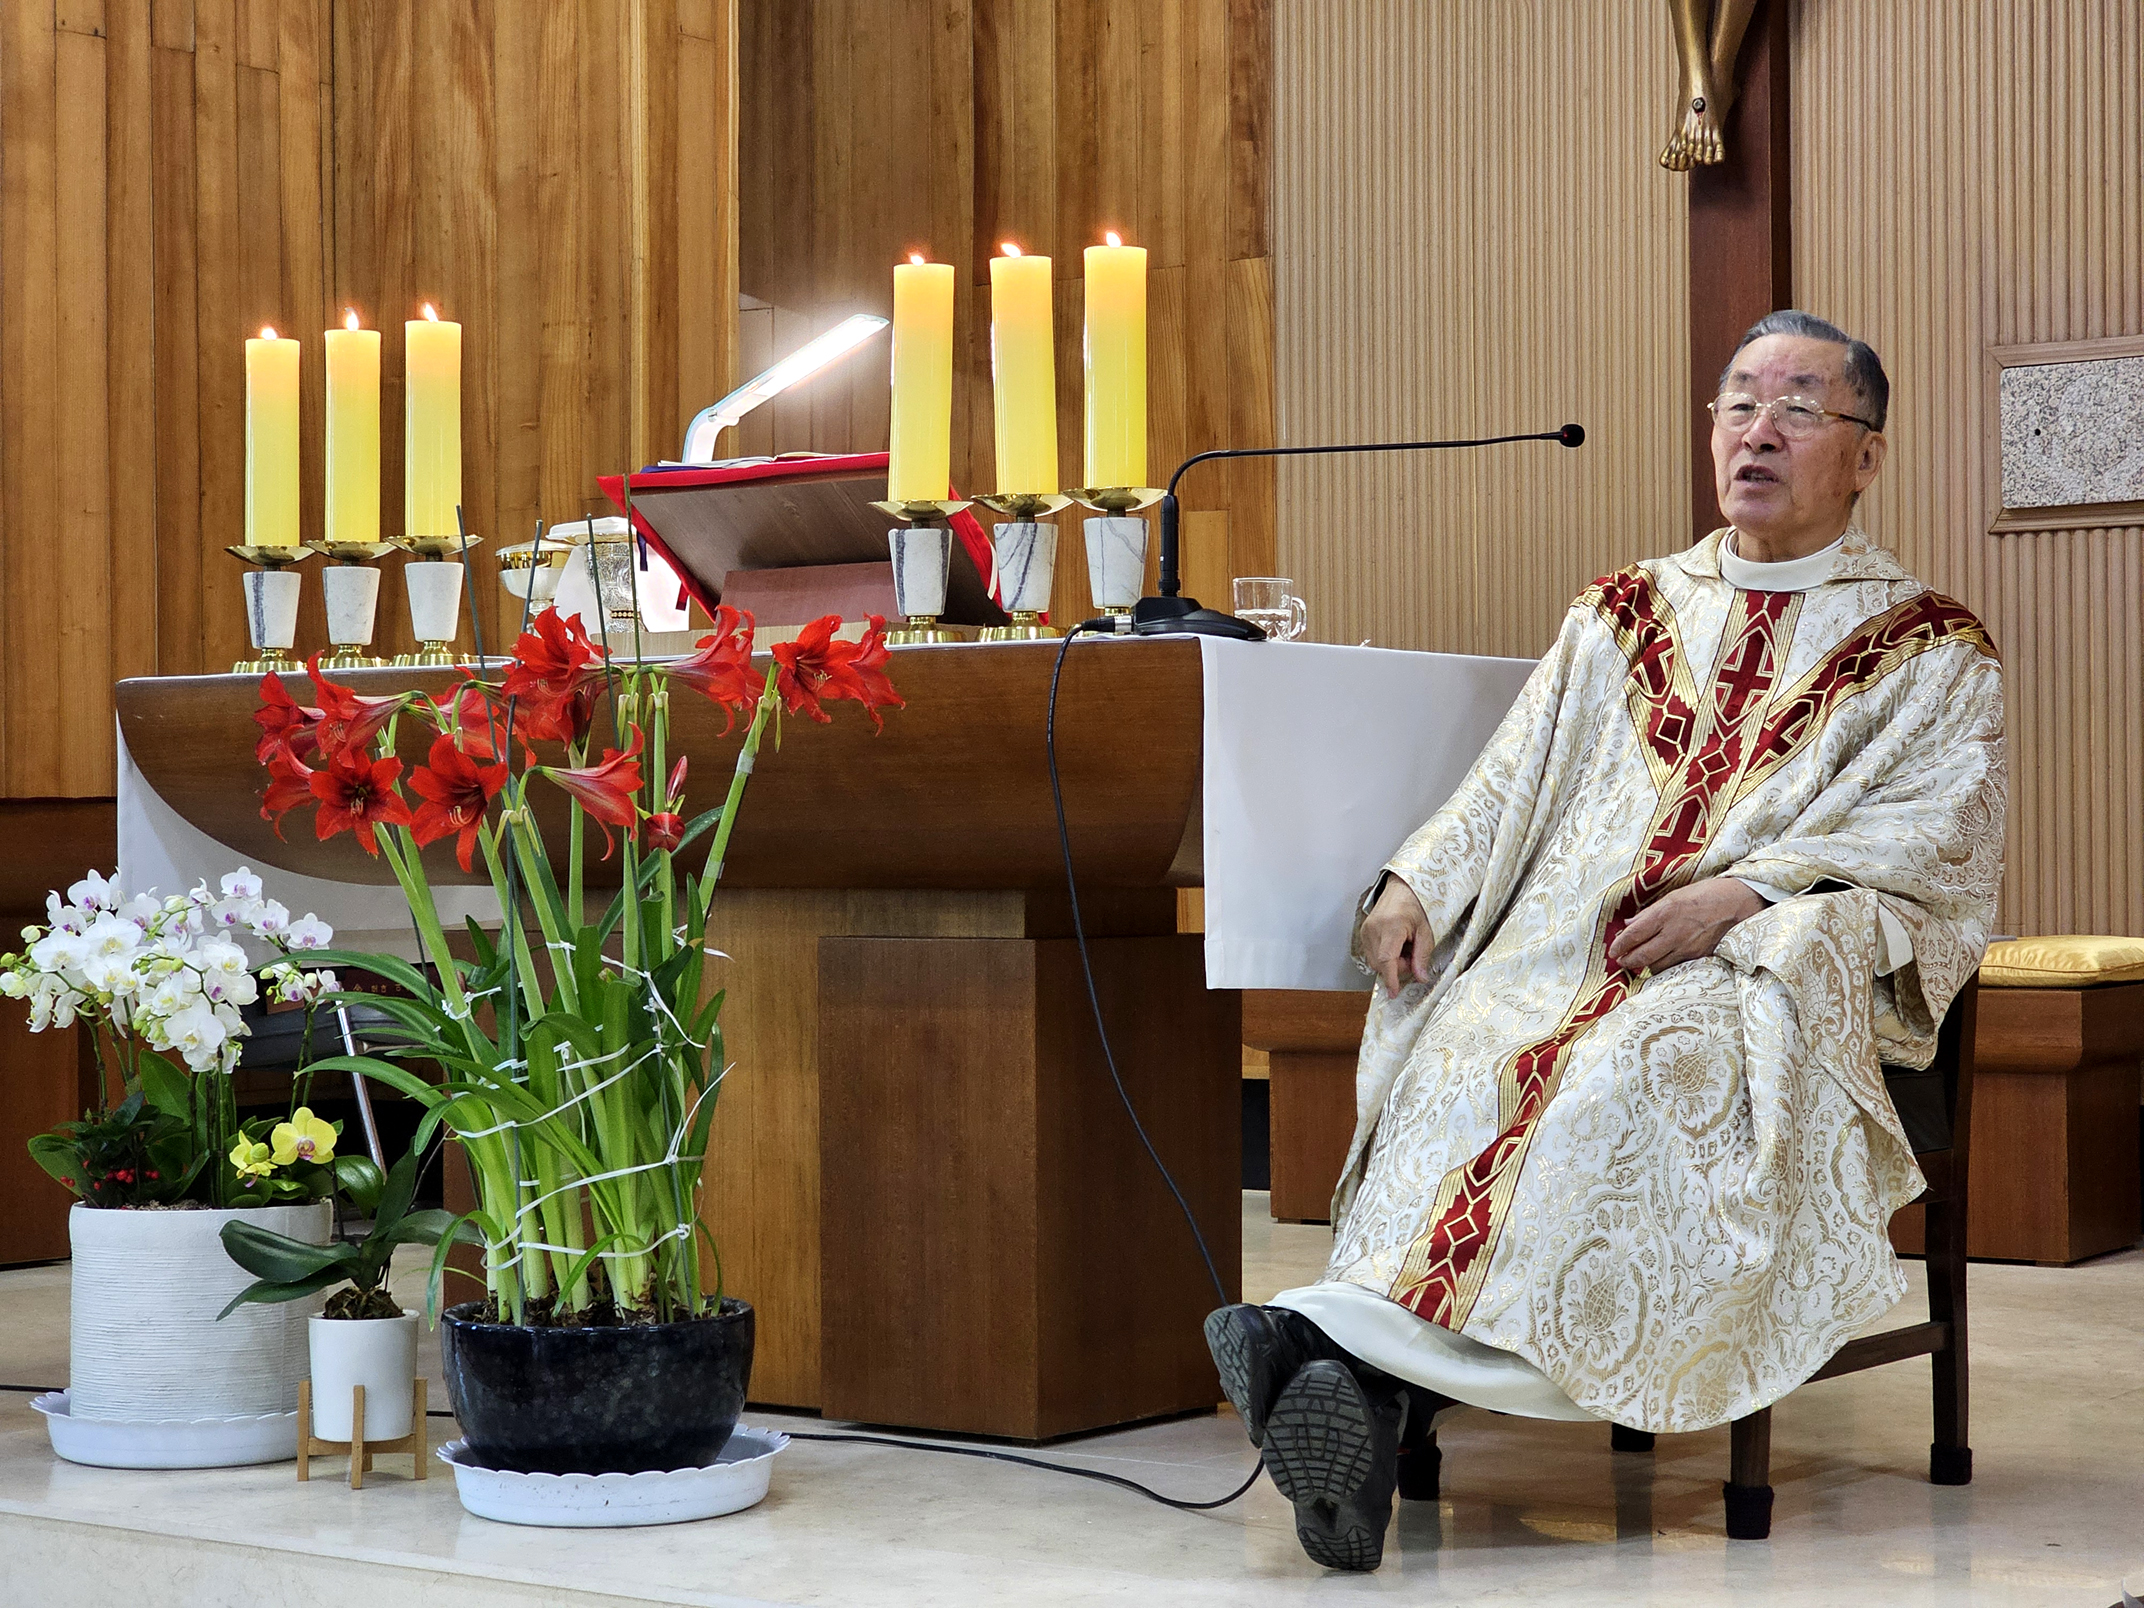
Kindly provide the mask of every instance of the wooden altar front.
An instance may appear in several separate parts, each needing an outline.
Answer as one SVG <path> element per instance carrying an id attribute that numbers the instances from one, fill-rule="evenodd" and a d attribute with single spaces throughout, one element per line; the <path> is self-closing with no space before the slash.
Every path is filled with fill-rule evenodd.
<path id="1" fill-rule="evenodd" d="M 1198 1327 L 1215 1294 L 1186 1226 L 1119 1104 L 1096 1038 L 1072 927 L 1043 742 L 1054 643 L 896 649 L 890 674 L 906 703 L 876 736 L 860 709 L 836 705 L 831 727 L 790 720 L 781 747 L 762 749 L 713 910 L 729 1075 L 712 1132 L 704 1214 L 721 1248 L 723 1286 L 759 1309 L 753 1400 L 877 1423 L 1036 1439 L 1214 1405 L 1218 1388 Z M 1240 1275 L 1239 996 L 1205 989 L 1199 938 L 1176 934 L 1174 889 L 1200 882 L 1202 696 L 1199 648 L 1191 640 L 1081 642 L 1065 662 L 1056 724 L 1065 813 L 1095 974 L 1120 1072 L 1152 1139 L 1191 1204 L 1233 1301 Z M 252 677 L 131 679 L 116 690 L 122 735 L 142 776 L 174 811 L 249 863 L 353 882 L 392 881 L 347 835 L 321 844 L 302 828 L 280 840 L 259 816 Z M 672 752 L 692 756 L 687 815 L 720 802 L 740 740 L 711 705 L 683 693 L 672 701 Z M 447 682 L 442 672 L 375 670 L 343 677 L 361 692 Z M 426 862 L 436 882 L 468 882 L 441 845 Z"/>

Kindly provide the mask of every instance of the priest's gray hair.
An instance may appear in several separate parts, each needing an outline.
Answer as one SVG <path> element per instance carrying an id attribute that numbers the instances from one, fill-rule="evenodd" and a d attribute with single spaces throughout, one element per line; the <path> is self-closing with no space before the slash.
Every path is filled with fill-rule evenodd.
<path id="1" fill-rule="evenodd" d="M 1872 347 L 1818 316 L 1798 309 L 1781 309 L 1768 314 L 1748 329 L 1736 347 L 1736 353 L 1758 339 L 1774 335 L 1791 335 L 1843 346 L 1846 350 L 1843 376 L 1876 431 L 1882 431 L 1887 419 L 1890 385 L 1881 360 Z M 1724 389 L 1733 359 L 1721 376 L 1720 387 Z"/>

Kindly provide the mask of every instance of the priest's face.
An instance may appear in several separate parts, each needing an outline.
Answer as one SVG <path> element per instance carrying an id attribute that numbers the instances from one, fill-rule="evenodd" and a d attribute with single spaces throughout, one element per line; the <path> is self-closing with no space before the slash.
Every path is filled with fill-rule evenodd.
<path id="1" fill-rule="evenodd" d="M 1845 347 L 1797 335 L 1769 335 L 1751 343 L 1735 356 L 1721 392 L 1754 399 L 1760 406 L 1747 422 L 1735 422 L 1726 408 L 1717 409 L 1712 441 L 1719 506 L 1738 531 L 1737 551 L 1752 560 L 1771 561 L 1802 556 L 1827 546 L 1847 528 L 1856 498 L 1875 478 L 1886 451 L 1884 437 L 1845 417 L 1826 417 L 1813 429 L 1782 426 L 1777 410 L 1761 406 L 1788 397 L 1807 399 L 1829 414 L 1856 415 L 1866 408 L 1844 378 Z"/>

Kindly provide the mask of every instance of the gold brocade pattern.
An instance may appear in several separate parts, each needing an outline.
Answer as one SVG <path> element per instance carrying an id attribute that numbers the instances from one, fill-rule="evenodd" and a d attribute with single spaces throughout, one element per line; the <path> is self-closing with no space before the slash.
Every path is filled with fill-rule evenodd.
<path id="1" fill-rule="evenodd" d="M 1752 1411 L 1790 1390 L 1903 1291 L 1884 1227 L 1923 1185 L 1881 1082 L 1877 1023 L 1885 1022 L 1882 1059 L 1925 1065 L 1942 1012 L 1984 949 L 1999 873 L 2005 784 L 2000 667 L 1979 624 L 1853 530 L 1830 580 L 1801 594 L 1739 592 L 1718 576 L 1717 541 L 1610 577 L 1585 594 L 1466 783 L 1389 864 L 1420 897 L 1437 937 L 1431 982 L 1372 1000 L 1358 1079 L 1358 1130 L 1335 1202 L 1336 1243 L 1326 1277 L 1360 1284 L 1450 1328 L 1527 1358 L 1585 1409 L 1649 1430 L 1692 1430 Z M 1736 927 L 1715 955 L 1638 982 L 1604 958 L 1623 923 L 1671 888 L 1728 873 L 1798 892 L 1826 882 L 1849 890 L 1786 900 Z M 1879 901 L 1912 934 L 1915 962 L 1879 980 Z"/>

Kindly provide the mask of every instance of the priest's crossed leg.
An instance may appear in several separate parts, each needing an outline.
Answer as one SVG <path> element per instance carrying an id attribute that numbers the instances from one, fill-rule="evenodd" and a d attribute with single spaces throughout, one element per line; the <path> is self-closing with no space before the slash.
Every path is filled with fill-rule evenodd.
<path id="1" fill-rule="evenodd" d="M 1308 1555 L 1333 1569 L 1375 1569 L 1408 1457 L 1432 1458 L 1435 1414 L 1458 1402 L 1514 1414 L 1686 1432 L 1744 1417 L 1783 1397 L 1905 1293 L 1886 1225 L 1924 1186 L 1878 1064 L 1927 1065 L 1950 1001 L 1977 968 L 1996 908 L 2006 791 L 2001 665 L 1974 615 L 1919 582 L 1854 522 L 1855 505 L 1884 463 L 1888 382 L 1876 353 L 1819 318 L 1773 313 L 1745 335 L 1711 405 L 1718 498 L 1731 524 L 1688 551 L 1636 563 L 1588 588 L 1467 779 L 1387 863 L 1356 927 L 1357 961 L 1376 976 L 1361 1049 L 1356 1130 L 1334 1200 L 1335 1247 L 1319 1283 L 1213 1313 L 1205 1327 L 1225 1389 L 1294 1513 Z"/>

